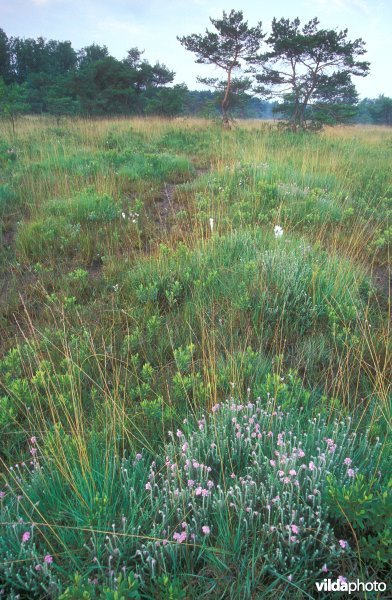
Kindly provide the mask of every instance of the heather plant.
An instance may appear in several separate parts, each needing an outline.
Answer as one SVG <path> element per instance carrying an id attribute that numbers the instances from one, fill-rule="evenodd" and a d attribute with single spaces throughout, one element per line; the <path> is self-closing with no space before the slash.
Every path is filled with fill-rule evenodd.
<path id="1" fill-rule="evenodd" d="M 367 431 L 357 432 L 350 418 L 330 421 L 320 416 L 310 419 L 303 407 L 283 411 L 272 396 L 251 401 L 249 395 L 243 404 L 232 398 L 213 407 L 211 413 L 187 418 L 176 431 L 168 432 L 169 441 L 158 455 L 143 449 L 121 457 L 97 439 L 82 450 L 79 439 L 65 436 L 60 457 L 55 438 L 29 439 L 28 458 L 8 471 L 7 484 L 1 493 L 2 533 L 0 545 L 3 559 L 1 576 L 6 594 L 30 591 L 38 595 L 44 591 L 52 597 L 71 597 L 70 571 L 78 572 L 85 584 L 99 590 L 129 585 L 132 592 L 151 593 L 160 577 L 181 581 L 181 586 L 192 598 L 208 593 L 241 597 L 269 590 L 273 580 L 276 590 L 306 594 L 326 572 L 335 577 L 346 574 L 348 560 L 355 560 L 356 542 L 351 523 L 336 525 L 332 512 L 337 510 L 330 494 L 331 480 L 339 490 L 363 486 L 363 479 L 371 479 L 388 494 L 383 473 L 385 460 L 380 442 L 371 443 Z M 373 522 L 374 533 L 382 537 L 383 523 Z M 383 543 L 380 538 L 378 551 L 382 553 Z"/>

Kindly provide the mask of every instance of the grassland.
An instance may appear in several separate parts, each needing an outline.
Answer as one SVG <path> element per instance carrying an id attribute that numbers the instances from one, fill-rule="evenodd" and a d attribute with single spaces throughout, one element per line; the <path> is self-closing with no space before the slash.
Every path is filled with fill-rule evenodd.
<path id="1" fill-rule="evenodd" d="M 314 597 L 314 582 L 326 576 L 386 580 L 390 558 L 391 480 L 388 462 L 390 411 L 390 295 L 389 268 L 392 132 L 380 127 L 349 127 L 329 129 L 319 135 L 282 132 L 269 123 L 242 122 L 229 132 L 206 120 L 68 120 L 57 126 L 50 119 L 27 118 L 18 123 L 15 138 L 4 124 L 0 136 L 0 241 L 0 425 L 3 480 L 0 588 L 12 598 L 199 598 Z M 276 224 L 283 228 L 283 236 L 273 234 Z"/>

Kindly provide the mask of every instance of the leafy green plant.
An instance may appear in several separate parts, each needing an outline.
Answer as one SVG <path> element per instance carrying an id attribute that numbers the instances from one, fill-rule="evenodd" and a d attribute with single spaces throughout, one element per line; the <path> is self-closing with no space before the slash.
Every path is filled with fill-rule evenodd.
<path id="1" fill-rule="evenodd" d="M 392 551 L 390 543 L 392 531 L 392 480 L 387 481 L 385 475 L 380 482 L 381 471 L 377 478 L 367 479 L 362 473 L 355 476 L 351 482 L 342 486 L 330 475 L 327 499 L 330 513 L 341 530 L 349 532 L 350 528 L 354 529 L 358 546 L 358 550 L 362 559 L 376 570 L 381 572 L 385 570 L 392 560 Z"/>

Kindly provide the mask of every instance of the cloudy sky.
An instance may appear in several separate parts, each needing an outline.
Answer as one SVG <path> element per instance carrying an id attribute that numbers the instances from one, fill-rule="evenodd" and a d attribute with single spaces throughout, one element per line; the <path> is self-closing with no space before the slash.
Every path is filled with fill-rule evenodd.
<path id="1" fill-rule="evenodd" d="M 368 52 L 364 59 L 371 61 L 371 74 L 365 78 L 353 79 L 361 96 L 375 97 L 382 93 L 392 97 L 392 81 L 390 63 L 392 52 L 392 0 L 287 0 L 261 1 L 243 0 L 239 2 L 231 0 L 226 3 L 221 0 L 0 0 L 0 26 L 8 36 L 33 37 L 43 36 L 48 39 L 70 40 L 76 50 L 92 43 L 105 44 L 114 57 L 123 58 L 129 48 L 136 46 L 145 50 L 144 56 L 151 62 L 160 61 L 176 72 L 176 83 L 184 82 L 191 88 L 196 89 L 196 76 L 210 76 L 209 67 L 194 64 L 193 56 L 180 45 L 175 36 L 204 32 L 206 27 L 211 27 L 209 17 L 220 17 L 223 10 L 241 9 L 250 25 L 262 20 L 264 31 L 268 30 L 273 17 L 293 18 L 297 16 L 304 22 L 317 15 L 323 27 L 348 29 L 350 39 L 361 37 L 366 42 Z"/>

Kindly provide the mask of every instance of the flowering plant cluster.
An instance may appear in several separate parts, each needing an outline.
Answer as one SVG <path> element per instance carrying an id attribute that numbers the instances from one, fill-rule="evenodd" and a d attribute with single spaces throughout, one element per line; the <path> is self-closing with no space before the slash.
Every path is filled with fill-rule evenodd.
<path id="1" fill-rule="evenodd" d="M 2 554 L 1 579 L 6 582 L 5 590 L 49 589 L 56 598 L 67 585 L 61 578 L 62 556 L 75 552 L 79 573 L 89 573 L 88 585 L 116 587 L 119 575 L 125 580 L 131 576 L 142 590 L 149 591 L 156 580 L 165 573 L 177 578 L 184 574 L 210 573 L 202 581 L 206 584 L 225 575 L 226 584 L 240 589 L 245 576 L 250 590 L 259 591 L 272 579 L 278 579 L 297 589 L 307 589 L 325 573 L 343 577 L 341 558 L 352 554 L 350 535 L 343 536 L 332 527 L 326 495 L 329 476 L 346 486 L 355 480 L 359 471 L 365 475 L 375 470 L 380 442 L 370 446 L 367 433 L 357 435 L 350 420 L 328 422 L 320 416 L 309 420 L 300 410 L 285 412 L 271 399 L 250 401 L 240 404 L 231 399 L 213 407 L 211 414 L 184 421 L 180 429 L 168 432 L 169 439 L 162 456 L 152 457 L 144 450 L 131 457 L 112 458 L 113 470 L 105 473 L 111 482 L 113 498 L 95 496 L 89 511 L 90 527 L 80 526 L 82 515 L 75 520 L 76 540 L 84 540 L 80 547 L 69 548 L 69 538 L 61 544 L 62 530 L 48 517 L 48 526 L 34 525 L 39 519 L 41 502 L 56 513 L 48 498 L 58 473 L 46 472 L 38 458 L 36 439 L 31 445 L 32 468 L 19 473 L 1 494 L 1 522 L 14 524 L 3 526 L 0 548 Z M 65 506 L 71 490 L 65 487 L 56 501 Z M 100 486 L 104 480 L 96 479 L 95 483 Z"/>

